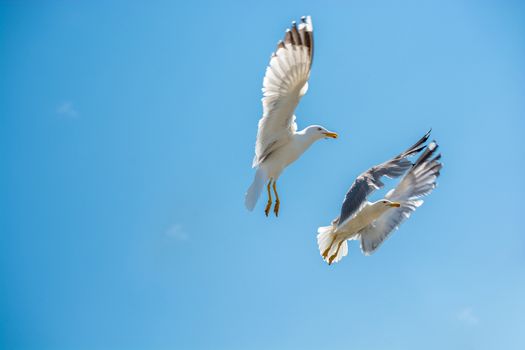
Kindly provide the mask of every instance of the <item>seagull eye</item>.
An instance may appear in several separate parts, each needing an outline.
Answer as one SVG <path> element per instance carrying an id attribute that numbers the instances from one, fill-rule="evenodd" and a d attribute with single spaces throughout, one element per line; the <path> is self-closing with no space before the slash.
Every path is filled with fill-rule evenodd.
<path id="1" fill-rule="evenodd" d="M 321 131 L 323 129 L 319 128 L 318 127 L 318 131 Z"/>

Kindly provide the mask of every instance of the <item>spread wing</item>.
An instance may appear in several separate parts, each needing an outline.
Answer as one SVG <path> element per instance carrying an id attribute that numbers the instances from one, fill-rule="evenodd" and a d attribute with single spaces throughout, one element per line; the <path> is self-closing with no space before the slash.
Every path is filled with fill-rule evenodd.
<path id="1" fill-rule="evenodd" d="M 388 192 L 385 198 L 391 201 L 395 201 L 401 204 L 400 208 L 391 209 L 384 214 L 361 232 L 361 250 L 367 255 L 372 254 L 391 233 L 419 207 L 424 202 L 420 197 L 427 195 L 436 187 L 436 180 L 439 175 L 443 164 L 439 162 L 441 156 L 438 155 L 432 158 L 438 147 L 436 142 L 432 141 L 413 166 L 394 189 Z"/>
<path id="2" fill-rule="evenodd" d="M 404 174 L 413 164 L 406 158 L 417 153 L 422 150 L 425 146 L 421 146 L 429 138 L 430 130 L 419 141 L 402 153 L 388 161 L 369 169 L 357 177 L 347 193 L 343 202 L 339 219 L 333 222 L 341 226 L 347 220 L 353 217 L 362 207 L 367 201 L 367 197 L 376 190 L 382 188 L 384 185 L 381 179 L 384 176 L 391 178 L 396 178 Z"/>
<path id="3" fill-rule="evenodd" d="M 263 96 L 262 100 L 263 110 L 263 115 L 259 122 L 254 160 L 252 165 L 256 167 L 262 162 L 276 149 L 287 143 L 292 135 L 297 129 L 295 121 L 294 111 L 298 104 L 300 99 L 307 91 L 310 72 L 313 56 L 313 29 L 310 16 L 302 18 L 298 27 L 293 21 L 291 28 L 287 29 L 284 40 L 278 43 L 276 52 L 273 53 L 263 81 Z"/>

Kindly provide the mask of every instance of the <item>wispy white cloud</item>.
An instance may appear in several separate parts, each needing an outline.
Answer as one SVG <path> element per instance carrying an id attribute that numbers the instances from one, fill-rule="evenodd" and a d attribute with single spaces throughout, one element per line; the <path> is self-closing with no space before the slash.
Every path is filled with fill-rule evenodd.
<path id="1" fill-rule="evenodd" d="M 77 118 L 79 117 L 79 113 L 71 101 L 65 101 L 63 102 L 57 106 L 56 113 L 66 118 L 73 119 Z"/>
<path id="2" fill-rule="evenodd" d="M 181 225 L 177 224 L 175 224 L 166 230 L 165 235 L 168 237 L 173 238 L 180 241 L 184 241 L 189 239 L 189 234 L 185 231 Z"/>
<path id="3" fill-rule="evenodd" d="M 479 323 L 479 319 L 474 313 L 471 307 L 465 307 L 460 310 L 457 314 L 457 318 L 459 321 L 471 326 L 475 326 Z"/>

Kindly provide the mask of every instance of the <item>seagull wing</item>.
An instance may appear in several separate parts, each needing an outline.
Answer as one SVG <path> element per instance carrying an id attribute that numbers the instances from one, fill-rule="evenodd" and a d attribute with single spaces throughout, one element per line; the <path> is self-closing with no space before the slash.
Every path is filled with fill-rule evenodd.
<path id="1" fill-rule="evenodd" d="M 294 112 L 301 98 L 307 91 L 310 72 L 313 56 L 313 28 L 310 16 L 302 18 L 298 27 L 294 21 L 291 28 L 287 29 L 284 40 L 278 43 L 276 51 L 273 53 L 263 81 L 263 96 L 262 100 L 263 110 L 263 115 L 259 122 L 254 160 L 252 165 L 255 167 L 265 160 L 273 151 L 290 141 L 291 136 L 297 129 Z"/>
<path id="2" fill-rule="evenodd" d="M 441 156 L 439 154 L 432 158 L 438 147 L 436 142 L 432 141 L 416 162 L 399 183 L 397 187 L 388 192 L 385 198 L 391 201 L 395 201 L 401 204 L 400 208 L 391 209 L 384 214 L 361 232 L 361 249 L 365 255 L 372 254 L 391 233 L 419 207 L 424 202 L 420 197 L 427 195 L 436 187 L 436 180 L 439 175 L 443 164 L 439 162 Z"/>
<path id="3" fill-rule="evenodd" d="M 420 146 L 429 138 L 430 130 L 416 143 L 404 152 L 384 163 L 375 166 L 358 176 L 351 186 L 344 199 L 339 218 L 333 222 L 341 226 L 347 220 L 352 218 L 367 202 L 367 197 L 376 190 L 382 188 L 384 185 L 381 179 L 384 176 L 391 178 L 396 178 L 404 174 L 413 164 L 406 158 L 417 153 L 422 150 L 425 146 Z"/>

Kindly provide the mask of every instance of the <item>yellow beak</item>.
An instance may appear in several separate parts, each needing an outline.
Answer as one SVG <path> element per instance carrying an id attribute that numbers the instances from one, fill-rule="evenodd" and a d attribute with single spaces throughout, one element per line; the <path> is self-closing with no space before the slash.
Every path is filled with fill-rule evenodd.
<path id="1" fill-rule="evenodd" d="M 402 205 L 398 202 L 393 202 L 389 204 L 390 207 L 394 207 L 397 208 L 401 206 Z"/>
<path id="2" fill-rule="evenodd" d="M 338 138 L 338 134 L 334 132 L 327 132 L 323 134 L 327 137 L 334 138 L 334 139 Z"/>

